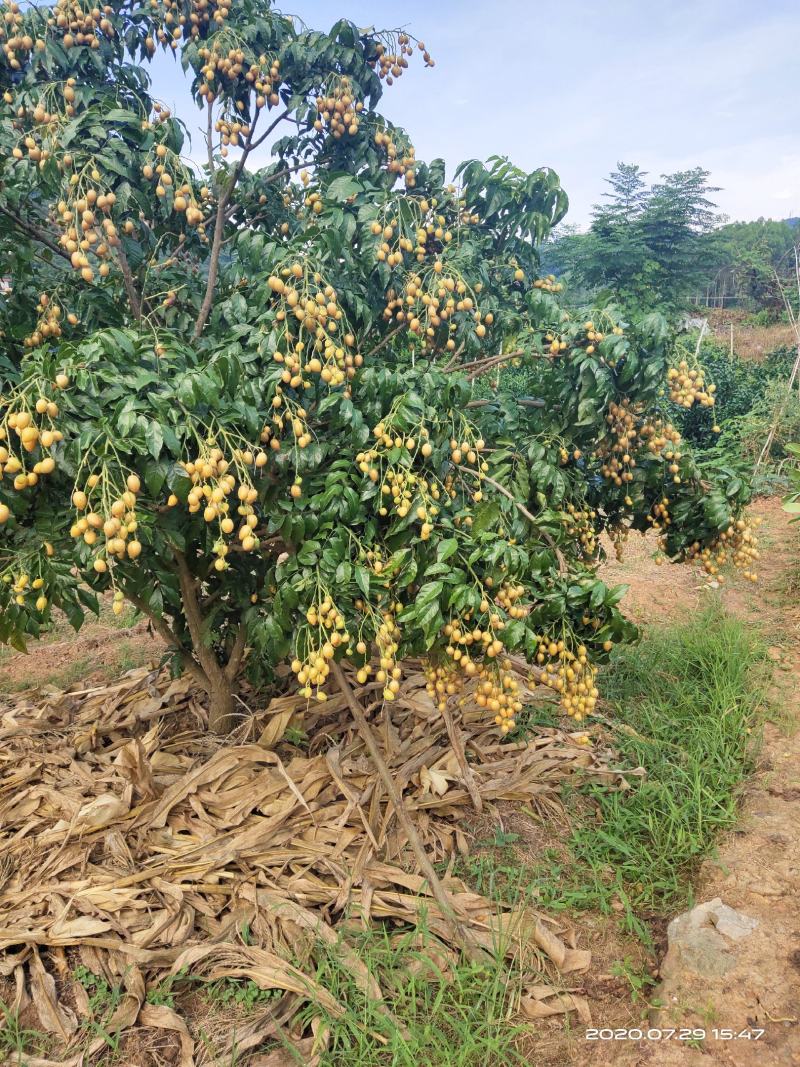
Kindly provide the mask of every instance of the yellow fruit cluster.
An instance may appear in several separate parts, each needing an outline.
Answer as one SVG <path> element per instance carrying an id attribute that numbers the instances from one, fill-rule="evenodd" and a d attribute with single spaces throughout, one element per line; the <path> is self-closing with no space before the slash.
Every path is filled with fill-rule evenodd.
<path id="1" fill-rule="evenodd" d="M 230 90 L 242 78 L 251 85 L 256 94 L 255 104 L 258 109 L 277 106 L 280 102 L 279 88 L 281 84 L 280 63 L 277 57 L 269 57 L 263 54 L 256 57 L 245 52 L 241 46 L 228 47 L 224 40 L 215 37 L 210 45 L 197 50 L 203 65 L 200 71 L 201 81 L 197 92 L 211 104 L 222 90 Z M 236 102 L 237 111 L 244 111 L 244 104 L 241 99 Z"/>
<path id="2" fill-rule="evenodd" d="M 425 669 L 427 691 L 436 702 L 440 711 L 444 711 L 449 698 L 463 692 L 468 681 L 472 679 L 477 681 L 473 698 L 478 707 L 488 709 L 503 736 L 514 729 L 516 724 L 515 716 L 523 709 L 519 694 L 519 683 L 512 673 L 510 661 L 504 660 L 498 664 L 476 663 L 469 658 L 464 666 L 457 663 L 438 665 L 428 664 Z M 469 697 L 464 696 L 461 702 L 465 702 Z"/>
<path id="3" fill-rule="evenodd" d="M 63 331 L 61 323 L 62 315 L 62 309 L 56 302 L 52 301 L 47 293 L 41 293 L 37 308 L 38 316 L 37 323 L 32 333 L 24 339 L 24 347 L 35 348 L 47 339 L 60 337 Z M 71 325 L 77 324 L 77 317 L 71 313 L 67 318 Z"/>
<path id="4" fill-rule="evenodd" d="M 268 278 L 268 286 L 277 299 L 278 309 L 275 316 L 279 331 L 279 346 L 273 353 L 274 361 L 285 366 L 280 380 L 293 389 L 310 389 L 315 375 L 330 386 L 342 385 L 354 377 L 357 369 L 363 365 L 363 356 L 352 351 L 355 346 L 355 336 L 349 331 L 341 333 L 346 324 L 334 287 L 324 283 L 319 274 L 311 274 L 299 263 L 294 263 Z"/>
<path id="5" fill-rule="evenodd" d="M 136 512 L 137 496 L 141 488 L 140 477 L 134 473 L 127 474 L 124 489 L 115 483 L 108 469 L 105 465 L 99 472 L 93 473 L 87 478 L 84 488 L 75 488 L 72 495 L 72 503 L 76 510 L 76 519 L 69 532 L 74 539 L 81 539 L 90 546 L 98 546 L 93 564 L 96 573 L 106 573 L 112 560 L 137 559 L 142 552 L 142 545 L 136 536 L 138 521 Z M 99 543 L 100 534 L 105 538 L 104 543 Z"/>
<path id="6" fill-rule="evenodd" d="M 647 518 L 651 523 L 654 530 L 659 531 L 665 530 L 666 527 L 672 524 L 672 520 L 669 510 L 670 499 L 665 496 L 653 504 Z"/>
<path id="7" fill-rule="evenodd" d="M 381 612 L 375 633 L 375 646 L 378 657 L 377 667 L 368 661 L 357 672 L 356 677 L 359 684 L 365 684 L 372 678 L 384 687 L 382 693 L 385 700 L 391 701 L 396 699 L 400 689 L 402 674 L 397 658 L 399 648 L 400 630 L 396 621 L 396 616 L 403 608 L 399 602 L 392 607 Z M 373 555 L 372 564 L 373 570 L 379 574 L 383 569 L 382 562 L 371 553 L 367 556 Z M 356 644 L 356 651 L 363 656 L 369 649 L 363 638 Z M 365 603 L 359 599 L 355 605 L 358 610 L 365 610 Z"/>
<path id="8" fill-rule="evenodd" d="M 414 52 L 410 37 L 406 34 L 401 32 L 394 38 L 386 34 L 386 44 L 379 42 L 376 47 L 376 56 L 370 63 L 377 71 L 379 77 L 389 85 L 402 75 L 403 71 L 408 67 L 408 57 L 412 56 Z M 428 67 L 433 67 L 435 63 L 422 41 L 417 41 L 417 47 L 423 54 L 424 63 Z"/>
<path id="9" fill-rule="evenodd" d="M 551 274 L 543 278 L 535 279 L 532 284 L 534 288 L 542 290 L 546 292 L 553 293 L 561 292 L 563 289 L 563 284 L 556 281 L 555 276 Z"/>
<path id="10" fill-rule="evenodd" d="M 196 38 L 213 22 L 216 29 L 222 28 L 230 12 L 231 0 L 192 0 L 188 7 L 188 15 L 185 5 L 177 0 L 160 0 L 160 14 L 164 22 L 156 31 L 156 39 L 164 46 L 176 50 L 181 39 Z M 148 36 L 146 46 L 151 53 L 155 47 L 155 41 Z M 155 3 L 151 0 L 151 4 L 155 8 Z"/>
<path id="11" fill-rule="evenodd" d="M 57 403 L 41 392 L 34 402 L 27 389 L 7 399 L 5 413 L 0 425 L 0 481 L 9 476 L 13 478 L 13 489 L 20 491 L 36 485 L 40 476 L 46 476 L 54 471 L 56 464 L 51 451 L 53 446 L 63 440 L 63 434 L 53 423 L 59 412 Z M 7 504 L 0 504 L 0 524 L 7 522 L 11 514 Z M 65 388 L 68 384 L 67 375 L 58 374 L 55 384 L 56 388 Z M 12 446 L 15 440 L 20 447 L 18 451 Z M 32 383 L 30 388 L 40 388 L 36 383 Z M 32 463 L 28 459 L 37 453 Z"/>
<path id="12" fill-rule="evenodd" d="M 719 569 L 730 563 L 742 572 L 743 577 L 752 582 L 758 581 L 758 574 L 751 568 L 760 557 L 757 538 L 753 528 L 760 523 L 760 518 L 750 521 L 745 516 L 735 521 L 710 544 L 703 547 L 698 541 L 688 548 L 687 559 L 698 561 L 709 578 L 720 583 L 724 582 L 724 576 Z"/>
<path id="13" fill-rule="evenodd" d="M 250 477 L 249 468 L 260 470 L 267 464 L 268 456 L 264 450 L 233 449 L 231 462 L 217 445 L 206 446 L 196 459 L 181 464 L 193 485 L 187 496 L 187 506 L 190 513 L 202 512 L 205 523 L 218 523 L 219 535 L 213 550 L 217 558 L 213 564 L 217 571 L 224 571 L 229 565 L 227 559 L 231 548 L 225 539 L 235 532 L 241 551 L 253 551 L 260 545 L 256 531 L 258 520 L 253 507 L 259 495 Z M 240 518 L 238 531 L 234 520 L 230 498 L 235 488 L 238 502 L 235 512 Z M 168 500 L 171 507 L 179 502 L 173 494 Z"/>
<path id="14" fill-rule="evenodd" d="M 633 480 L 633 469 L 637 465 L 633 453 L 637 446 L 641 419 L 631 406 L 626 397 L 619 404 L 612 401 L 609 405 L 609 411 L 606 417 L 612 440 L 600 446 L 596 451 L 595 455 L 605 461 L 601 464 L 601 474 L 618 487 Z"/>
<path id="15" fill-rule="evenodd" d="M 3 49 L 7 62 L 12 70 L 21 70 L 23 64 L 28 58 L 35 47 L 40 51 L 44 46 L 44 42 L 40 40 L 35 40 L 29 35 L 21 32 L 23 25 L 23 16 L 19 4 L 13 0 L 5 6 L 2 20 L 0 20 L 0 39 L 3 39 Z M 6 102 L 10 103 L 12 99 L 10 93 L 6 93 Z"/>
<path id="16" fill-rule="evenodd" d="M 48 597 L 41 591 L 44 585 L 44 580 L 40 575 L 32 580 L 29 573 L 22 571 L 15 576 L 12 572 L 6 571 L 2 576 L 3 583 L 11 586 L 15 603 L 19 606 L 28 606 L 29 598 L 36 594 L 34 601 L 35 610 L 40 613 L 44 612 L 48 605 Z M 49 545 L 48 555 L 52 554 L 52 549 Z"/>
<path id="17" fill-rule="evenodd" d="M 399 225 L 395 217 L 383 222 L 375 220 L 371 225 L 371 233 L 381 239 L 376 255 L 377 259 L 393 267 L 402 264 L 405 253 L 413 254 L 419 263 L 425 262 L 426 256 L 437 256 L 444 246 L 451 243 L 453 239 L 453 232 L 448 228 L 446 217 L 435 211 L 438 205 L 437 199 L 433 197 L 430 202 L 425 199 L 418 202 L 420 218 L 415 231 L 415 240 L 401 234 L 393 244 Z M 465 222 L 469 222 L 471 217 L 467 215 Z"/>
<path id="18" fill-rule="evenodd" d="M 346 629 L 345 618 L 336 607 L 330 596 L 326 595 L 323 599 L 309 607 L 306 613 L 306 621 L 310 629 L 306 631 L 306 645 L 308 649 L 304 661 L 296 657 L 292 662 L 291 667 L 301 686 L 300 693 L 308 699 L 313 696 L 322 703 L 328 698 L 323 688 L 327 681 L 330 671 L 330 662 L 335 657 L 337 647 L 349 644 L 350 639 Z"/>
<path id="19" fill-rule="evenodd" d="M 597 538 L 595 524 L 597 513 L 593 509 L 577 507 L 570 502 L 566 507 L 566 514 L 564 520 L 566 532 L 577 540 L 581 547 L 583 554 L 587 557 L 593 557 L 597 548 Z"/>
<path id="20" fill-rule="evenodd" d="M 359 115 L 363 109 L 363 102 L 355 100 L 353 88 L 349 78 L 342 76 L 329 85 L 326 91 L 315 100 L 318 116 L 314 123 L 314 128 L 321 132 L 326 128 L 335 139 L 339 139 L 346 134 L 353 136 L 359 131 Z"/>
<path id="21" fill-rule="evenodd" d="M 542 669 L 539 681 L 559 694 L 561 706 L 568 715 L 580 721 L 593 711 L 599 694 L 595 684 L 595 670 L 589 662 L 587 648 L 580 644 L 574 653 L 563 640 L 543 636 L 539 640 L 536 662 Z"/>
<path id="22" fill-rule="evenodd" d="M 393 319 L 399 323 L 407 323 L 409 331 L 423 340 L 423 350 L 435 347 L 438 330 L 444 323 L 450 336 L 457 330 L 456 313 L 466 313 L 474 320 L 476 336 L 484 338 L 488 328 L 495 320 L 491 312 L 482 315 L 476 305 L 474 294 L 468 288 L 465 282 L 457 276 L 445 274 L 442 262 L 436 259 L 428 272 L 410 275 L 401 294 L 389 289 L 383 317 L 387 320 Z M 455 339 L 448 335 L 444 347 L 449 351 L 455 350 Z"/>
<path id="23" fill-rule="evenodd" d="M 203 224 L 206 217 L 200 203 L 209 201 L 210 193 L 207 187 L 201 187 L 198 200 L 188 172 L 181 162 L 179 157 L 169 151 L 163 143 L 155 146 L 155 160 L 146 162 L 142 167 L 142 174 L 145 179 L 156 182 L 155 191 L 159 200 L 165 200 L 169 189 L 173 191 L 172 210 L 179 215 L 183 215 L 190 226 L 197 226 L 201 236 L 206 235 Z"/>
<path id="24" fill-rule="evenodd" d="M 83 280 L 88 283 L 94 280 L 95 275 L 90 256 L 96 257 L 100 262 L 98 273 L 100 277 L 108 277 L 113 248 L 119 246 L 120 240 L 117 227 L 110 215 L 116 201 L 116 196 L 113 191 L 102 192 L 100 172 L 95 167 L 81 180 L 76 172 L 69 180 L 67 198 L 59 200 L 53 221 L 62 229 L 58 242 L 69 254 L 72 268 L 80 273 Z M 61 161 L 64 168 L 72 167 L 72 157 L 67 154 Z M 89 176 L 94 184 L 88 185 L 85 178 Z M 126 229 L 129 233 L 133 227 L 132 221 Z"/>
<path id="25" fill-rule="evenodd" d="M 706 386 L 703 368 L 691 369 L 686 361 L 682 360 L 677 367 L 669 367 L 667 374 L 670 400 L 674 403 L 688 409 L 697 403 L 704 407 L 710 407 L 714 405 L 716 387 L 713 383 Z"/>
<path id="26" fill-rule="evenodd" d="M 295 447 L 302 449 L 308 447 L 312 440 L 312 435 L 307 422 L 307 410 L 302 406 L 294 403 L 289 396 L 284 393 L 281 386 L 277 386 L 272 402 L 273 413 L 272 420 L 272 425 L 265 425 L 261 432 L 260 439 L 263 444 L 268 444 L 272 450 L 279 451 L 281 447 L 282 437 L 287 427 L 291 428 Z M 299 492 L 292 495 L 300 496 Z"/>
<path id="27" fill-rule="evenodd" d="M 388 160 L 387 167 L 389 172 L 403 177 L 407 188 L 412 188 L 416 185 L 415 176 L 416 160 L 414 147 L 408 144 L 402 149 L 388 132 L 378 129 L 374 136 L 375 144 L 385 151 Z"/>
<path id="28" fill-rule="evenodd" d="M 510 581 L 504 581 L 495 595 L 495 602 L 511 619 L 521 619 L 527 617 L 530 611 L 530 605 L 519 604 L 520 599 L 524 596 L 526 591 L 524 586 Z"/>

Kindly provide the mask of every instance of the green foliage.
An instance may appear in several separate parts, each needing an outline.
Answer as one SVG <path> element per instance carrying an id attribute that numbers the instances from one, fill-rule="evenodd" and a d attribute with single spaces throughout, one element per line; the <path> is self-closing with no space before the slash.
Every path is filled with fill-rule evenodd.
<path id="1" fill-rule="evenodd" d="M 23 1026 L 19 1015 L 0 998 L 0 1053 L 3 1063 L 11 1067 L 27 1067 L 31 1057 L 44 1058 L 49 1054 L 52 1041 L 48 1034 Z"/>
<path id="2" fill-rule="evenodd" d="M 752 222 L 734 222 L 718 227 L 705 238 L 708 261 L 706 276 L 699 283 L 699 291 L 710 291 L 713 296 L 724 291 L 741 306 L 757 309 L 753 322 L 767 325 L 780 319 L 784 310 L 783 300 L 775 278 L 776 271 L 781 277 L 791 276 L 794 266 L 793 250 L 800 240 L 798 228 L 786 221 L 760 219 Z"/>
<path id="3" fill-rule="evenodd" d="M 792 443 L 786 446 L 786 450 L 793 462 L 788 471 L 791 491 L 787 496 L 784 502 L 784 509 L 793 516 L 792 521 L 797 521 L 800 514 L 800 466 L 797 462 L 800 458 L 800 445 Z"/>
<path id="4" fill-rule="evenodd" d="M 82 1022 L 82 1026 L 88 1033 L 101 1038 L 114 1053 L 118 1050 L 121 1038 L 120 1032 L 111 1032 L 109 1025 L 124 996 L 123 986 L 118 984 L 112 985 L 103 977 L 95 974 L 83 965 L 79 965 L 73 972 L 73 977 L 83 988 L 88 996 L 88 1007 L 89 1013 Z"/>
<path id="5" fill-rule="evenodd" d="M 708 185 L 709 172 L 699 168 L 662 176 L 662 181 L 648 186 L 645 173 L 638 166 L 620 163 L 608 180 L 611 191 L 604 194 L 610 203 L 596 205 L 588 233 L 568 235 L 548 247 L 545 263 L 548 268 L 570 273 L 570 282 L 604 300 L 617 302 L 628 312 L 657 309 L 672 314 L 683 308 L 704 274 L 708 257 L 704 237 L 715 224 L 714 205 L 708 196 L 718 190 Z"/>

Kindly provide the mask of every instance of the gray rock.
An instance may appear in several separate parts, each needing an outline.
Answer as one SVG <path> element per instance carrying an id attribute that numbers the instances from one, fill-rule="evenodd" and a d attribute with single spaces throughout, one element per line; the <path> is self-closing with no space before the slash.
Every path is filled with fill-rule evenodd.
<path id="1" fill-rule="evenodd" d="M 672 977 L 677 973 L 690 972 L 701 977 L 710 978 L 722 976 L 733 967 L 736 961 L 735 949 L 738 942 L 750 935 L 758 925 L 758 921 L 724 904 L 719 897 L 709 902 L 703 903 L 673 919 L 668 926 L 668 950 L 661 966 L 661 975 L 664 979 Z"/>

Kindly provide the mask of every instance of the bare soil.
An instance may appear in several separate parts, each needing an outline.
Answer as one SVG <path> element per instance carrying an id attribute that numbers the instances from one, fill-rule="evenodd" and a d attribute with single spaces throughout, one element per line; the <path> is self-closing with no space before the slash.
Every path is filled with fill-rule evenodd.
<path id="1" fill-rule="evenodd" d="M 715 981 L 688 976 L 664 986 L 665 1005 L 643 1017 L 646 1026 L 704 1031 L 706 1037 L 695 1042 L 680 1039 L 634 1041 L 622 1039 L 576 1044 L 574 1063 L 594 1062 L 607 1067 L 673 1067 L 696 1064 L 705 1067 L 786 1067 L 800 1064 L 800 732 L 797 728 L 800 711 L 800 612 L 798 608 L 798 575 L 800 571 L 800 544 L 797 526 L 791 526 L 777 499 L 760 500 L 753 510 L 763 517 L 761 579 L 755 586 L 735 580 L 719 591 L 727 608 L 761 629 L 771 643 L 770 654 L 776 667 L 772 700 L 776 721 L 767 723 L 757 773 L 750 779 L 743 800 L 740 825 L 720 842 L 716 855 L 706 861 L 699 871 L 695 892 L 698 903 L 720 897 L 724 903 L 759 921 L 755 932 L 736 946 L 736 967 Z M 628 611 L 642 622 L 666 621 L 696 610 L 707 591 L 688 568 L 658 568 L 649 556 L 647 541 L 632 542 L 624 562 L 606 567 L 606 578 L 629 582 Z M 596 1000 L 589 992 L 595 1027 L 636 1026 L 619 1022 L 620 1012 Z M 715 1030 L 744 1034 L 764 1029 L 761 1039 L 716 1037 Z"/>

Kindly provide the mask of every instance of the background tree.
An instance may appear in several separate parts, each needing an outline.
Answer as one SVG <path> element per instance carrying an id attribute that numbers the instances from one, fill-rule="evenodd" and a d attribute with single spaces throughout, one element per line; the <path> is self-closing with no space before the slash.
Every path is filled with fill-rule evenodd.
<path id="1" fill-rule="evenodd" d="M 612 190 L 603 195 L 610 201 L 595 207 L 588 233 L 572 236 L 548 250 L 546 265 L 570 271 L 572 281 L 602 300 L 612 300 L 629 310 L 661 310 L 670 315 L 685 307 L 707 273 L 709 246 L 702 238 L 711 231 L 717 220 L 709 195 L 718 190 L 708 185 L 709 172 L 699 168 L 663 176 L 662 182 L 647 186 L 646 175 L 638 166 L 620 163 L 608 180 Z"/>
<path id="2" fill-rule="evenodd" d="M 539 273 L 536 245 L 563 216 L 568 202 L 553 171 L 522 172 L 503 159 L 463 164 L 458 188 L 445 182 L 443 162 L 417 162 L 410 139 L 375 110 L 383 88 L 402 76 L 415 51 L 432 63 L 424 45 L 402 32 L 378 33 L 339 20 L 328 33 L 299 29 L 266 0 L 132 7 L 120 0 L 89 12 L 62 0 L 49 7 L 3 9 L 0 212 L 7 221 L 0 273 L 11 278 L 3 308 L 0 419 L 0 640 L 22 647 L 63 611 L 76 627 L 105 592 L 143 611 L 171 649 L 176 669 L 188 670 L 208 694 L 210 728 L 229 730 L 242 671 L 259 687 L 279 687 L 287 663 L 307 698 L 325 700 L 331 674 L 392 699 L 399 690 L 403 656 L 424 655 L 439 706 L 467 683 L 505 734 L 519 709 L 512 657 L 522 657 L 578 719 L 591 711 L 597 696 L 593 672 L 615 643 L 636 633 L 619 612 L 620 592 L 596 578 L 601 532 L 656 527 L 671 558 L 701 558 L 712 574 L 723 557 L 748 565 L 755 546 L 741 514 L 748 488 L 730 470 L 698 466 L 662 413 L 668 396 L 686 406 L 714 403 L 699 369 L 672 365 L 671 340 L 662 319 L 651 315 L 629 327 L 608 314 L 573 319 L 560 304 L 558 282 Z M 179 54 L 207 130 L 207 162 L 199 169 L 183 157 L 184 128 L 151 94 L 145 65 L 159 47 Z M 538 399 L 501 385 L 487 396 L 480 381 L 520 358 L 536 369 Z M 659 212 L 681 197 L 689 231 L 698 225 L 702 180 L 651 193 Z M 253 172 L 245 166 L 261 144 L 271 145 L 271 165 Z"/>

